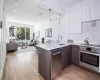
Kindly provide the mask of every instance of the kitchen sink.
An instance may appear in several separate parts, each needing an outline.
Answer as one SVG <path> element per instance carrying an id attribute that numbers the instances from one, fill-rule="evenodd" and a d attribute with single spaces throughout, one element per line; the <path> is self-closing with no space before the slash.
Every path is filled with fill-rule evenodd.
<path id="1" fill-rule="evenodd" d="M 100 45 L 96 44 L 88 44 L 90 45 L 84 44 L 80 44 L 83 46 L 89 46 L 100 47 Z"/>
<path id="2" fill-rule="evenodd" d="M 61 45 L 66 45 L 64 44 L 58 44 Z"/>
<path id="3" fill-rule="evenodd" d="M 100 45 L 94 44 L 90 44 L 90 46 L 100 47 Z"/>

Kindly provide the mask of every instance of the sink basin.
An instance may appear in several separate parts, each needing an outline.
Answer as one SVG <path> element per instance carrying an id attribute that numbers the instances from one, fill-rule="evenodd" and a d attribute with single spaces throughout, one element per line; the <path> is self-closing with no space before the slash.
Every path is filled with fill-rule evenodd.
<path id="1" fill-rule="evenodd" d="M 86 44 L 79 44 L 82 45 L 88 45 Z"/>
<path id="2" fill-rule="evenodd" d="M 90 45 L 84 44 L 80 44 L 84 46 L 89 46 L 100 47 L 100 45 L 96 44 L 88 44 Z"/>
<path id="3" fill-rule="evenodd" d="M 90 44 L 90 46 L 100 47 L 100 45 L 96 44 Z"/>
<path id="4" fill-rule="evenodd" d="M 64 44 L 58 44 L 61 45 L 66 45 Z"/>

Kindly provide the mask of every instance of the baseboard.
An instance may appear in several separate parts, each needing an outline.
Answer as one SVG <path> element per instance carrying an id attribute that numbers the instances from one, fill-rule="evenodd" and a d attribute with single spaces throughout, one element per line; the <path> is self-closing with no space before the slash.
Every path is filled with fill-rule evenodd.
<path id="1" fill-rule="evenodd" d="M 3 67 L 2 67 L 0 75 L 0 80 L 2 80 L 3 76 Z"/>
<path id="2" fill-rule="evenodd" d="M 0 80 L 2 80 L 4 72 L 4 67 L 6 59 L 6 55 L 4 61 L 4 62 L 2 66 L 0 76 Z"/>
<path id="3" fill-rule="evenodd" d="M 3 76 L 3 70 L 2 68 L 0 76 L 0 80 L 2 80 Z"/>

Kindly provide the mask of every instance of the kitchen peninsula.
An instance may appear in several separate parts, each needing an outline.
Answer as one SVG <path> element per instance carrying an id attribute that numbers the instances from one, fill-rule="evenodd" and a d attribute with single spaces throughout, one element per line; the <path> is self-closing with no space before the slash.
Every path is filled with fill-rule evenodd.
<path id="1" fill-rule="evenodd" d="M 74 63 L 77 65 L 79 64 L 79 60 L 77 60 L 78 58 L 76 60 L 76 63 L 75 61 L 75 56 L 73 61 L 72 59 L 73 58 L 72 56 L 72 51 L 73 53 L 72 48 L 74 48 L 76 47 L 68 44 L 67 44 L 49 43 L 51 44 L 45 44 L 37 45 L 36 48 L 37 46 L 38 55 L 38 59 L 39 63 L 38 61 L 39 71 L 40 75 L 45 79 L 43 80 L 51 80 L 55 78 L 61 71 L 69 65 L 70 65 L 72 61 Z M 76 55 L 77 53 L 80 54 L 78 53 L 80 52 L 76 51 L 77 52 Z"/>

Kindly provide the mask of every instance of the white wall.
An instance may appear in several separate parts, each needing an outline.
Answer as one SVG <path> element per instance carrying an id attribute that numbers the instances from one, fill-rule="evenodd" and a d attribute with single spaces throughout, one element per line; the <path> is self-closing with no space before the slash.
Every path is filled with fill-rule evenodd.
<path id="1" fill-rule="evenodd" d="M 0 0 L 0 21 L 3 21 L 3 27 L 4 28 L 0 29 L 0 80 L 1 80 L 3 74 L 3 70 L 5 61 L 6 53 L 6 38 L 5 34 L 6 30 L 5 32 L 6 28 L 5 30 L 6 26 L 6 25 L 5 21 L 6 23 L 5 13 L 3 11 L 3 0 Z"/>
<path id="2" fill-rule="evenodd" d="M 93 27 L 94 21 L 93 22 L 91 21 L 92 22 L 82 23 L 83 30 L 82 34 L 70 34 L 70 38 L 76 40 L 78 42 L 82 42 L 85 38 L 89 38 L 91 43 L 94 44 L 92 43 L 99 44 L 100 44 L 100 38 L 98 34 L 100 34 L 100 20 L 98 21 L 96 21 L 96 25 L 94 26 Z"/>
<path id="3" fill-rule="evenodd" d="M 83 22 L 92 20 L 99 19 L 100 19 L 98 14 L 100 10 L 100 1 L 98 0 L 84 0 L 81 2 L 76 4 L 71 7 L 67 8 L 66 11 L 65 15 L 61 17 L 61 26 L 59 26 L 58 21 L 58 20 L 53 21 L 50 23 L 49 24 L 47 19 L 47 21 L 40 22 L 35 25 L 35 33 L 38 30 L 40 30 L 41 35 L 40 39 L 41 37 L 45 37 L 45 29 L 49 28 L 50 26 L 53 30 L 53 37 L 50 39 L 55 40 L 59 39 L 57 37 L 59 33 L 62 34 L 64 42 L 65 41 L 67 41 L 67 39 L 73 39 L 75 43 L 76 42 L 83 42 L 85 38 L 88 38 L 86 37 L 90 38 L 90 41 L 94 43 L 100 43 L 100 38 L 97 38 L 99 37 L 95 34 L 99 34 L 99 31 L 97 30 L 100 30 L 99 26 L 100 22 L 100 21 L 97 21 L 97 23 L 96 27 L 89 27 L 92 26 L 91 23 L 85 24 L 83 24 L 83 27 L 81 26 L 79 27 L 82 27 L 82 28 L 79 29 L 83 31 L 80 33 L 70 33 L 71 30 L 70 29 L 76 30 L 76 32 L 79 28 L 78 29 L 76 25 L 74 25 L 71 29 L 70 27 L 71 23 L 70 22 L 70 13 L 74 11 L 81 10 L 81 18 L 80 25 L 82 21 Z M 80 15 L 76 15 L 76 21 L 77 19 L 79 16 Z"/>
<path id="4" fill-rule="evenodd" d="M 41 22 L 35 25 L 35 30 L 34 28 L 35 32 L 40 31 L 40 39 L 43 37 L 45 37 L 45 29 L 52 28 L 53 28 L 52 31 L 53 36 L 52 34 L 52 40 L 57 40 L 57 36 L 59 32 L 58 28 L 59 29 L 58 21 L 55 21 L 51 22 L 48 20 Z M 51 39 L 51 38 L 45 38 L 47 39 Z M 56 29 L 57 29 L 57 30 L 56 31 Z"/>
<path id="5" fill-rule="evenodd" d="M 20 27 L 30 27 L 31 28 L 30 33 L 31 31 L 31 35 L 30 35 L 32 40 L 33 36 L 34 30 L 34 25 L 25 24 L 13 22 L 8 22 L 8 20 L 6 24 L 7 34 L 7 43 L 9 40 L 9 27 L 13 26 Z"/>

